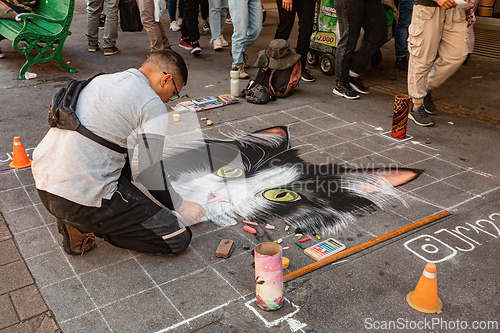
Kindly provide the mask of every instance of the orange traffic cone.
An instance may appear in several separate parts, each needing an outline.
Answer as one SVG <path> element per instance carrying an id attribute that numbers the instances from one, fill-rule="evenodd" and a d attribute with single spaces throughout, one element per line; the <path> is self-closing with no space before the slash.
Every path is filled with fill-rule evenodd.
<path id="1" fill-rule="evenodd" d="M 438 298 L 437 287 L 437 274 L 436 265 L 433 263 L 427 263 L 420 279 L 414 291 L 409 292 L 406 298 L 409 305 L 420 312 L 429 313 L 435 313 L 443 307 L 442 301 Z"/>
<path id="2" fill-rule="evenodd" d="M 31 165 L 31 161 L 28 157 L 20 138 L 21 137 L 14 137 L 13 148 L 13 159 L 11 163 L 8 165 L 12 168 L 23 168 L 27 167 Z"/>

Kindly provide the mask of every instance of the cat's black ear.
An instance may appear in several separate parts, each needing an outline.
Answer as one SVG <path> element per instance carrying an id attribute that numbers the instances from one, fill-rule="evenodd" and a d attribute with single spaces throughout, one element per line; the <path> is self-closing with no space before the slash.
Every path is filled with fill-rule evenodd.
<path id="1" fill-rule="evenodd" d="M 402 185 L 412 181 L 418 177 L 424 170 L 401 168 L 395 169 L 377 169 L 366 171 L 368 170 L 350 170 L 346 172 L 351 173 L 362 173 L 374 175 L 382 178 L 389 182 L 394 187 Z M 367 193 L 374 193 L 378 192 L 383 189 L 374 184 L 366 184 L 366 186 L 359 187 L 358 190 L 363 191 Z"/>
<path id="2" fill-rule="evenodd" d="M 287 139 L 289 138 L 289 131 L 287 127 L 283 126 L 274 126 L 276 127 L 272 127 L 254 132 L 253 134 L 259 134 L 275 136 L 280 138 Z"/>

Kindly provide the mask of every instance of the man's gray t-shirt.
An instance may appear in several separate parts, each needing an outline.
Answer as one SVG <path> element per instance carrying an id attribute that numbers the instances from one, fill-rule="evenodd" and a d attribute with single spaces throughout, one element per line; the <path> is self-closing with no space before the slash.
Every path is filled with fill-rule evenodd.
<path id="1" fill-rule="evenodd" d="M 117 188 L 117 182 L 125 162 L 125 155 L 111 150 L 74 131 L 51 128 L 33 153 L 32 170 L 37 189 L 43 190 L 84 206 L 100 207 L 102 199 L 110 199 Z M 147 78 L 139 71 L 134 68 L 120 73 L 99 76 L 94 79 L 83 89 L 78 100 L 76 113 L 82 124 L 95 134 L 122 147 L 134 148 L 137 134 L 150 134 L 165 137 L 167 129 L 167 110 L 165 105 L 151 87 Z"/>

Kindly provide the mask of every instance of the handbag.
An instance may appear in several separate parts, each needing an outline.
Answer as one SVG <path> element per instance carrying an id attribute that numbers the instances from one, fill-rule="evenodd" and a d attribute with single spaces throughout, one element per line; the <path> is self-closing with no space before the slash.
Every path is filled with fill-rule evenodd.
<path id="1" fill-rule="evenodd" d="M 120 18 L 120 26 L 123 32 L 138 32 L 142 31 L 143 27 L 141 20 L 138 6 L 136 0 L 120 0 L 119 4 Z"/>

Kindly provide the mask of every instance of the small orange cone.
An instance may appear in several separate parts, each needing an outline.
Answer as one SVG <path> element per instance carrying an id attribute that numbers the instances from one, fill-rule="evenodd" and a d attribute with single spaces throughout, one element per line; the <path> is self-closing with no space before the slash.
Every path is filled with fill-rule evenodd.
<path id="1" fill-rule="evenodd" d="M 27 167 L 31 165 L 31 161 L 28 157 L 23 145 L 21 142 L 21 138 L 19 137 L 14 137 L 13 148 L 13 161 L 8 165 L 12 168 L 23 168 Z"/>
<path id="2" fill-rule="evenodd" d="M 414 291 L 409 292 L 406 298 L 409 305 L 420 312 L 429 313 L 435 313 L 442 309 L 443 305 L 441 300 L 438 298 L 437 287 L 437 274 L 436 265 L 433 263 L 427 263 L 420 279 Z"/>

